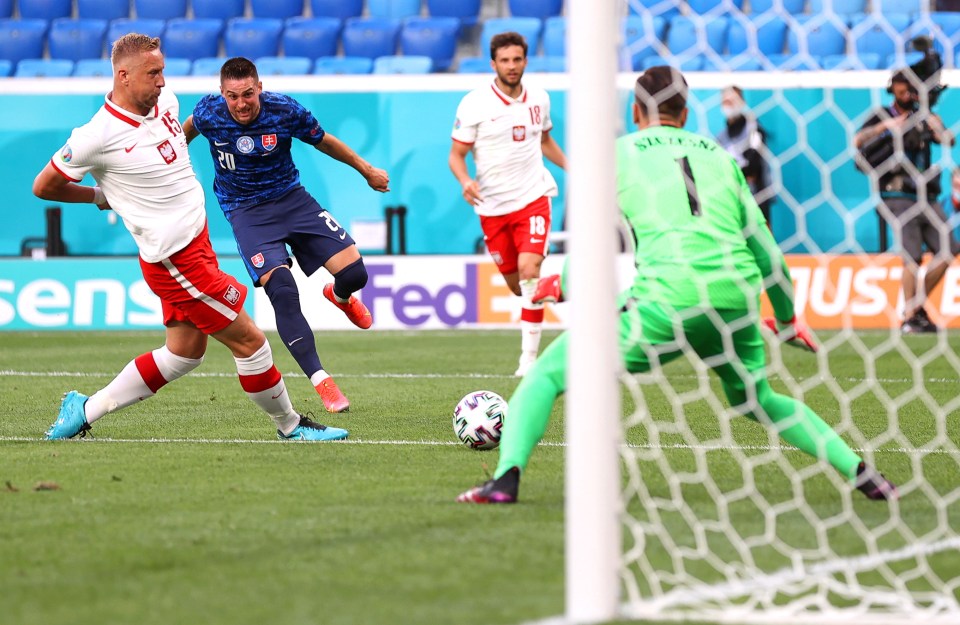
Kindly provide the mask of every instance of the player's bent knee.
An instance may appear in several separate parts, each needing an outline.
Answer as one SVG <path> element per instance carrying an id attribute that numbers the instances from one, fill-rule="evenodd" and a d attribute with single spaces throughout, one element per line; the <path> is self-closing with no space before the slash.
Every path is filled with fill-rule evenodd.
<path id="1" fill-rule="evenodd" d="M 290 270 L 285 268 L 279 268 L 272 272 L 270 279 L 266 281 L 263 287 L 265 292 L 272 303 L 276 306 L 278 301 L 282 301 L 292 297 L 299 298 L 299 294 L 295 279 Z"/>
<path id="2" fill-rule="evenodd" d="M 368 280 L 368 274 L 362 259 L 361 258 L 348 265 L 334 275 L 334 287 L 336 294 L 342 297 L 346 297 L 362 289 L 366 284 Z"/>

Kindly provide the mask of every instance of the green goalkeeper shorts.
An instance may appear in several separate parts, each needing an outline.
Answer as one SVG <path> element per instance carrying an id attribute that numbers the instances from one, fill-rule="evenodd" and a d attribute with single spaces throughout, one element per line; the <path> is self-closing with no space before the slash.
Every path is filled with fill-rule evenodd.
<path id="1" fill-rule="evenodd" d="M 692 351 L 709 367 L 715 371 L 724 383 L 738 389 L 746 387 L 745 380 L 751 380 L 753 384 L 766 377 L 766 361 L 765 348 L 756 314 L 746 310 L 720 310 L 705 308 L 692 308 L 677 310 L 659 303 L 633 301 L 626 306 L 620 316 L 619 344 L 626 370 L 632 373 L 648 372 L 657 363 L 664 364 Z"/>

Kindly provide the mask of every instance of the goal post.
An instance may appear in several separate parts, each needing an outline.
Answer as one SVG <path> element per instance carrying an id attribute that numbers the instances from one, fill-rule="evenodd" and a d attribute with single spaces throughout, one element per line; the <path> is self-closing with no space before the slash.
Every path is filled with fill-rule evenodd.
<path id="1" fill-rule="evenodd" d="M 617 25 L 620 12 L 615 3 L 569 2 L 568 56 L 571 80 L 567 98 L 570 118 L 577 121 L 568 125 L 566 150 L 569 162 L 568 224 L 570 261 L 568 273 L 571 295 L 571 319 L 566 416 L 566 470 L 565 474 L 566 614 L 572 623 L 597 623 L 612 619 L 617 614 L 619 597 L 620 522 L 616 511 L 619 498 L 619 389 L 616 375 L 618 358 L 616 313 L 612 305 L 616 297 L 615 263 L 617 211 L 615 191 L 614 144 L 618 114 L 615 87 L 618 44 Z"/>
<path id="2" fill-rule="evenodd" d="M 770 340 L 767 372 L 773 387 L 810 405 L 863 459 L 894 477 L 903 498 L 898 502 L 869 502 L 825 461 L 810 458 L 780 441 L 776 429 L 753 423 L 729 407 L 714 376 L 693 354 L 640 376 L 621 375 L 614 312 L 618 258 L 614 138 L 623 131 L 637 71 L 618 69 L 625 3 L 567 3 L 569 84 L 567 125 L 570 358 L 566 415 L 565 531 L 566 623 L 599 623 L 620 619 L 748 624 L 877 625 L 910 623 L 960 624 L 960 371 L 960 337 L 952 330 L 929 336 L 901 336 L 900 255 L 877 250 L 877 196 L 866 176 L 854 170 L 853 137 L 871 110 L 888 103 L 889 71 L 838 71 L 685 72 L 690 88 L 688 129 L 712 137 L 718 127 L 721 89 L 734 84 L 742 88 L 751 111 L 770 126 L 771 140 L 764 149 L 776 198 L 772 229 L 789 257 L 797 290 L 797 311 L 821 323 L 821 352 L 802 356 Z M 956 262 L 930 301 L 936 320 L 945 326 L 960 328 L 960 268 Z M 949 129 L 960 131 L 960 118 L 948 104 L 960 101 L 950 90 L 938 109 Z M 949 197 L 950 152 L 937 148 L 933 156 L 944 164 L 945 199 Z M 944 70 L 943 82 L 960 86 L 960 71 Z"/>

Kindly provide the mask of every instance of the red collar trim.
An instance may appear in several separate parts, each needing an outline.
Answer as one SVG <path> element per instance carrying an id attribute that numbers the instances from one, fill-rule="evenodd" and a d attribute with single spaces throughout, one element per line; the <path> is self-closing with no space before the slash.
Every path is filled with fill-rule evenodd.
<path id="1" fill-rule="evenodd" d="M 527 99 L 527 92 L 524 88 L 519 98 L 515 99 L 508 96 L 497 87 L 495 82 L 491 84 L 491 88 L 495 94 L 505 105 L 509 105 L 515 102 L 525 103 Z"/>
<path id="2" fill-rule="evenodd" d="M 112 92 L 106 94 L 104 106 L 108 112 L 118 119 L 136 128 L 140 126 L 142 122 L 135 120 L 133 114 L 120 108 L 111 101 Z M 155 115 L 158 115 L 158 106 L 155 106 Z"/>

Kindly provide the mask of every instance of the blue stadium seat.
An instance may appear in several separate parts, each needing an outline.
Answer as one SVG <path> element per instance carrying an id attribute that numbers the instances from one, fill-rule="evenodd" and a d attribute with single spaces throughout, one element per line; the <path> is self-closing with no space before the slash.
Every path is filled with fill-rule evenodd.
<path id="1" fill-rule="evenodd" d="M 464 57 L 459 59 L 457 70 L 458 73 L 492 73 L 491 60 L 487 57 Z"/>
<path id="2" fill-rule="evenodd" d="M 646 70 L 652 67 L 664 65 L 675 67 L 685 72 L 690 71 L 700 71 L 703 67 L 703 58 L 700 56 L 688 57 L 681 60 L 677 57 L 662 57 L 658 55 L 654 55 L 644 59 L 642 69 Z"/>
<path id="3" fill-rule="evenodd" d="M 108 59 L 81 59 L 76 62 L 72 76 L 78 77 L 112 77 L 113 73 L 111 61 Z"/>
<path id="4" fill-rule="evenodd" d="M 563 7 L 563 0 L 509 0 L 508 3 L 511 15 L 515 17 L 535 17 L 542 20 L 551 17 L 560 15 Z"/>
<path id="5" fill-rule="evenodd" d="M 735 55 L 721 55 L 717 61 L 712 58 L 707 56 L 703 56 L 703 71 L 762 71 L 764 68 L 760 59 L 756 55 L 746 54 L 739 54 Z"/>
<path id="6" fill-rule="evenodd" d="M 885 64 L 880 69 L 900 69 L 908 66 L 920 61 L 924 57 L 923 53 L 915 51 L 909 51 L 905 52 L 896 52 L 885 59 Z"/>
<path id="7" fill-rule="evenodd" d="M 317 17 L 313 18 L 295 17 L 286 20 L 284 31 L 282 35 L 282 44 L 285 55 L 307 57 L 313 59 L 323 56 L 336 56 L 341 32 L 343 27 L 342 19 L 330 17 Z"/>
<path id="8" fill-rule="evenodd" d="M 342 33 L 342 43 L 345 56 L 366 57 L 373 59 L 382 56 L 390 56 L 396 53 L 400 27 L 400 21 L 387 18 L 348 18 L 345 23 L 344 29 Z"/>
<path id="9" fill-rule="evenodd" d="M 350 17 L 357 17 L 362 15 L 363 9 L 363 0 L 311 0 L 310 2 L 312 13 L 314 17 L 335 17 L 339 19 L 344 20 Z"/>
<path id="10" fill-rule="evenodd" d="M 67 59 L 39 59 L 30 58 L 21 60 L 18 64 L 14 77 L 31 78 L 56 78 L 69 77 L 73 73 L 74 65 L 74 61 Z"/>
<path id="11" fill-rule="evenodd" d="M 883 58 L 879 55 L 874 53 L 859 53 L 861 54 L 850 55 L 842 54 L 825 56 L 820 59 L 819 64 L 825 70 L 876 70 L 881 68 Z"/>
<path id="12" fill-rule="evenodd" d="M 633 15 L 625 18 L 623 22 L 623 35 L 624 47 L 621 53 L 626 57 L 623 69 L 640 70 L 643 66 L 642 59 L 659 53 L 659 45 L 665 34 L 667 26 L 667 20 L 661 16 L 649 16 Z"/>
<path id="13" fill-rule="evenodd" d="M 14 64 L 25 58 L 42 58 L 44 51 L 44 43 L 49 24 L 46 20 L 38 19 L 0 19 L 0 59 L 10 60 Z"/>
<path id="14" fill-rule="evenodd" d="M 307 57 L 291 56 L 273 56 L 257 58 L 255 62 L 260 76 L 281 75 L 305 75 L 310 74 L 313 64 L 313 60 Z"/>
<path id="15" fill-rule="evenodd" d="M 165 57 L 164 76 L 188 76 L 191 72 L 193 63 L 190 59 L 173 57 Z"/>
<path id="16" fill-rule="evenodd" d="M 537 18 L 529 17 L 515 17 L 511 18 L 491 18 L 484 21 L 482 26 L 480 38 L 480 51 L 482 55 L 489 55 L 490 41 L 493 36 L 503 32 L 514 31 L 519 33 L 526 39 L 528 46 L 528 56 L 536 55 L 539 45 L 540 34 L 542 29 L 542 21 Z"/>
<path id="17" fill-rule="evenodd" d="M 543 49 L 544 55 L 551 56 L 565 56 L 566 52 L 566 33 L 567 21 L 565 17 L 559 16 L 547 18 L 544 23 L 543 40 Z"/>
<path id="18" fill-rule="evenodd" d="M 370 74 L 373 66 L 373 60 L 366 57 L 357 57 L 344 56 L 340 57 L 321 57 L 315 60 L 313 74 L 321 74 L 325 75 L 336 74 Z"/>
<path id="19" fill-rule="evenodd" d="M 790 53 L 767 55 L 766 61 L 770 63 L 774 69 L 789 71 L 811 71 L 821 69 L 816 58 Z"/>
<path id="20" fill-rule="evenodd" d="M 874 12 L 885 14 L 892 13 L 911 14 L 921 12 L 921 4 L 926 8 L 928 4 L 919 0 L 872 0 L 871 5 Z"/>
<path id="21" fill-rule="evenodd" d="M 136 17 L 140 19 L 161 19 L 168 20 L 182 18 L 186 17 L 187 7 L 187 0 L 134 0 L 136 13 Z"/>
<path id="22" fill-rule="evenodd" d="M 566 58 L 562 56 L 529 56 L 525 72 L 538 73 L 536 72 L 547 73 L 562 73 L 567 71 L 566 62 Z"/>
<path id="23" fill-rule="evenodd" d="M 780 8 L 777 4 L 777 0 L 751 0 L 750 5 L 752 15 L 756 15 L 774 10 L 781 12 Z M 804 12 L 804 5 L 807 0 L 782 0 L 782 12 L 791 15 L 798 15 Z"/>
<path id="24" fill-rule="evenodd" d="M 473 27 L 478 21 L 481 8 L 481 0 L 427 0 L 427 6 L 429 15 L 433 17 L 455 17 L 461 20 L 462 24 L 467 27 Z"/>
<path id="25" fill-rule="evenodd" d="M 725 16 L 716 16 L 708 18 L 694 18 L 679 16 L 671 19 L 666 42 L 668 48 L 673 55 L 703 52 L 708 47 L 719 54 L 723 53 L 726 47 L 728 21 Z"/>
<path id="26" fill-rule="evenodd" d="M 0 77 L 9 77 L 13 71 L 14 63 L 8 60 L 4 59 L 0 61 Z"/>
<path id="27" fill-rule="evenodd" d="M 819 15 L 802 15 L 796 16 L 793 23 L 788 27 L 787 38 L 787 49 L 789 53 L 807 52 L 811 56 L 823 56 L 846 53 L 846 38 L 848 31 L 847 27 Z"/>
<path id="28" fill-rule="evenodd" d="M 131 33 L 141 33 L 153 37 L 162 37 L 166 24 L 165 20 L 141 19 L 120 18 L 110 22 L 107 32 L 106 40 L 108 55 L 113 43 L 122 36 Z M 164 42 L 161 42 L 161 49 L 166 53 Z"/>
<path id="29" fill-rule="evenodd" d="M 689 8 L 692 13 L 703 15 L 703 14 L 714 13 L 731 14 L 730 7 L 726 2 L 714 0 L 688 0 L 687 3 Z M 738 11 L 742 11 L 743 7 L 743 0 L 732 0 L 732 4 Z"/>
<path id="30" fill-rule="evenodd" d="M 892 14 L 886 15 L 870 14 L 864 21 L 854 25 L 850 32 L 853 47 L 857 54 L 873 53 L 885 58 L 895 53 L 898 47 L 904 48 L 905 41 L 900 34 L 906 31 L 911 22 L 910 16 L 903 14 Z"/>
<path id="31" fill-rule="evenodd" d="M 0 0 L 0 19 L 7 18 L 11 17 L 13 13 L 13 0 Z M 7 74 L 0 74 L 0 75 L 4 76 L 8 76 L 12 69 L 13 68 L 9 68 Z"/>
<path id="32" fill-rule="evenodd" d="M 82 58 L 101 58 L 104 54 L 104 43 L 108 22 L 101 19 L 81 19 L 59 18 L 52 21 L 48 36 L 48 46 L 50 59 L 68 59 L 74 62 Z"/>
<path id="33" fill-rule="evenodd" d="M 262 18 L 286 19 L 291 17 L 302 16 L 304 4 L 303 0 L 250 0 L 253 17 Z"/>
<path id="34" fill-rule="evenodd" d="M 931 22 L 936 25 L 946 38 L 953 44 L 954 48 L 957 48 L 960 41 L 960 12 L 932 12 L 927 16 Z"/>
<path id="35" fill-rule="evenodd" d="M 70 17 L 72 14 L 72 0 L 21 0 L 18 2 L 19 8 L 19 14 L 21 18 L 51 20 L 64 17 Z"/>
<path id="36" fill-rule="evenodd" d="M 226 57 L 236 57 L 241 56 L 250 59 L 271 56 L 278 56 L 280 48 L 280 39 L 284 24 L 283 20 L 271 18 L 235 18 L 228 21 L 224 35 L 224 45 Z"/>
<path id="37" fill-rule="evenodd" d="M 167 56 L 195 60 L 202 57 L 209 57 L 218 56 L 219 52 L 220 36 L 223 29 L 223 21 L 211 18 L 203 19 L 193 19 L 177 18 L 169 20 L 163 36 L 162 49 Z"/>
<path id="38" fill-rule="evenodd" d="M 403 55 L 420 56 L 428 56 L 433 60 L 433 71 L 444 71 L 449 68 L 456 53 L 457 37 L 460 27 L 460 19 L 449 17 L 431 17 L 429 18 L 410 18 L 404 21 L 400 36 L 400 44 Z"/>
<path id="39" fill-rule="evenodd" d="M 735 55 L 747 52 L 754 53 L 758 51 L 763 55 L 783 53 L 785 44 L 787 25 L 783 18 L 772 14 L 762 14 L 751 19 L 735 18 L 730 18 L 727 38 L 728 54 Z M 753 40 L 753 32 L 757 34 Z"/>
<path id="40" fill-rule="evenodd" d="M 219 76 L 221 68 L 226 59 L 219 57 L 203 57 L 193 60 L 189 75 L 200 76 Z"/>
<path id="41" fill-rule="evenodd" d="M 663 18 L 668 20 L 676 15 L 680 14 L 679 2 L 672 0 L 635 0 L 628 3 L 629 11 L 628 17 L 634 15 L 663 16 Z"/>
<path id="42" fill-rule="evenodd" d="M 403 56 L 391 55 L 376 58 L 373 62 L 372 74 L 427 74 L 431 72 L 433 66 L 431 58 L 427 56 Z"/>
<path id="43" fill-rule="evenodd" d="M 394 18 L 400 19 L 419 16 L 421 12 L 421 0 L 367 0 L 367 10 L 370 17 Z"/>
<path id="44" fill-rule="evenodd" d="M 830 10 L 839 15 L 850 15 L 859 13 L 863 13 L 866 9 L 867 0 L 811 0 L 810 7 L 810 13 L 817 14 Z M 849 69 L 846 66 L 839 69 Z"/>
<path id="45" fill-rule="evenodd" d="M 130 0 L 77 0 L 77 13 L 79 18 L 86 19 L 97 19 L 110 20 L 122 18 L 128 18 L 130 14 Z"/>
<path id="46" fill-rule="evenodd" d="M 243 17 L 245 9 L 245 0 L 191 0 L 194 18 L 209 18 L 220 19 L 225 21 L 237 17 Z"/>

